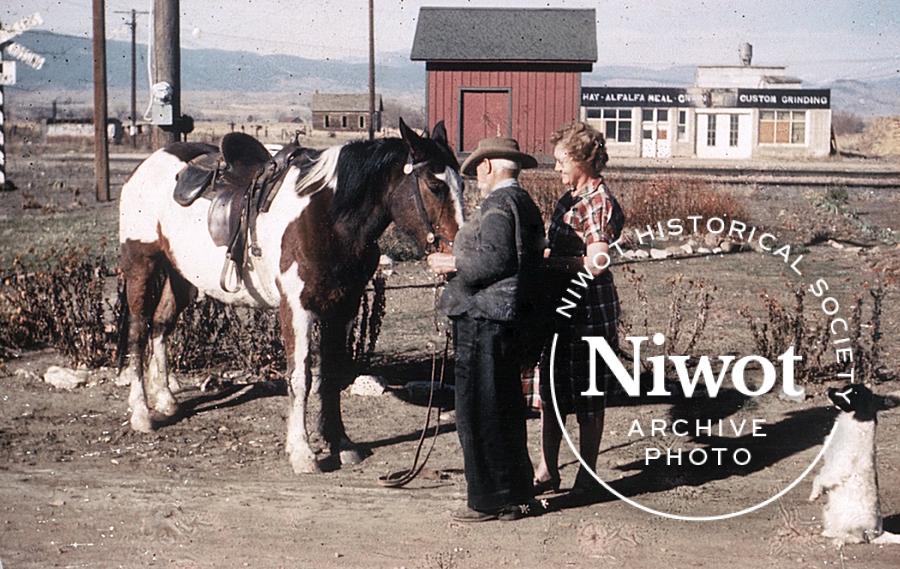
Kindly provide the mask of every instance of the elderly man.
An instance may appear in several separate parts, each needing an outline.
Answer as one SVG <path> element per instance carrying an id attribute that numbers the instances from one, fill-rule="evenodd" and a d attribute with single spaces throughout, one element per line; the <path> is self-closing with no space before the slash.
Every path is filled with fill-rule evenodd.
<path id="1" fill-rule="evenodd" d="M 516 140 L 498 137 L 483 140 L 462 165 L 462 173 L 471 176 L 474 172 L 483 200 L 479 209 L 457 234 L 453 255 L 436 253 L 429 256 L 428 263 L 434 272 L 451 275 L 439 306 L 453 321 L 456 352 L 456 415 L 457 429 L 463 452 L 468 498 L 467 506 L 454 514 L 455 521 L 518 520 L 528 509 L 521 507 L 532 500 L 533 469 L 527 452 L 526 410 L 520 382 L 520 370 L 523 321 L 533 309 L 535 269 L 541 260 L 544 243 L 543 222 L 537 206 L 517 180 L 520 169 L 536 167 L 536 159 L 520 151 Z"/>

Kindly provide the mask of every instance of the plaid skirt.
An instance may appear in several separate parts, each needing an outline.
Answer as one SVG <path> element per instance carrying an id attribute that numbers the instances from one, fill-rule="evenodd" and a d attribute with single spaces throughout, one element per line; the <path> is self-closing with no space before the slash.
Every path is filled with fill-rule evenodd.
<path id="1" fill-rule="evenodd" d="M 603 336 L 614 350 L 618 348 L 617 328 L 620 312 L 619 301 L 612 274 L 607 271 L 598 276 L 592 281 L 577 305 L 570 312 L 573 318 L 566 318 L 556 314 L 554 330 L 558 335 L 555 353 L 553 372 L 557 403 L 563 416 L 575 413 L 579 420 L 588 420 L 603 414 L 606 404 L 606 396 L 584 396 L 580 394 L 589 387 L 589 373 L 590 349 L 588 344 L 581 338 L 585 336 Z M 541 360 L 539 389 L 542 408 L 551 409 L 553 401 L 550 384 L 550 347 L 548 343 Z M 606 364 L 598 356 L 596 366 L 597 388 L 605 393 L 614 376 Z"/>

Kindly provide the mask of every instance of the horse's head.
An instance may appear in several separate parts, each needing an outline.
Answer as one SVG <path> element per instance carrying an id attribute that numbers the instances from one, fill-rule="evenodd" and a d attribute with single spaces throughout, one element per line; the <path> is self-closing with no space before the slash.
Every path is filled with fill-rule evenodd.
<path id="1" fill-rule="evenodd" d="M 401 118 L 399 123 L 401 136 L 409 151 L 409 156 L 401 178 L 391 192 L 390 207 L 393 219 L 401 229 L 413 236 L 426 251 L 451 252 L 456 233 L 463 222 L 464 216 L 463 183 L 459 170 L 459 163 L 449 146 L 443 120 L 435 125 L 431 136 L 426 132 L 421 136 L 408 127 Z"/>

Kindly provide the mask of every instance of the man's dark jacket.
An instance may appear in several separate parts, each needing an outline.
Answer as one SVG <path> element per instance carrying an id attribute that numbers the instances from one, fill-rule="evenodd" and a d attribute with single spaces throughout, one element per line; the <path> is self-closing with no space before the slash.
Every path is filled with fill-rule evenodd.
<path id="1" fill-rule="evenodd" d="M 449 281 L 439 304 L 440 309 L 451 317 L 466 316 L 501 321 L 521 320 L 533 314 L 538 297 L 538 266 L 542 257 L 545 239 L 543 222 L 538 208 L 528 193 L 517 184 L 505 185 L 501 182 L 501 187 L 495 189 L 485 198 L 480 208 L 458 232 L 454 245 L 457 270 L 454 277 Z"/>

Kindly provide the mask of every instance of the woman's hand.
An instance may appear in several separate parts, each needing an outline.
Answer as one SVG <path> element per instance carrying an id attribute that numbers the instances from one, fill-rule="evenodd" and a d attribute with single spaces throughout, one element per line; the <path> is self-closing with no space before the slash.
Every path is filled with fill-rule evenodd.
<path id="1" fill-rule="evenodd" d="M 431 271 L 442 275 L 456 272 L 456 258 L 452 254 L 444 253 L 432 253 L 427 258 L 427 262 L 428 266 Z"/>

